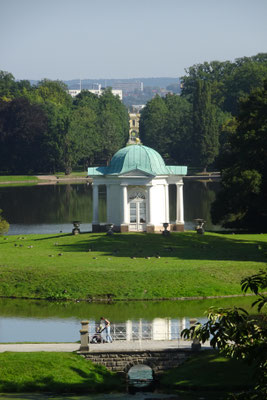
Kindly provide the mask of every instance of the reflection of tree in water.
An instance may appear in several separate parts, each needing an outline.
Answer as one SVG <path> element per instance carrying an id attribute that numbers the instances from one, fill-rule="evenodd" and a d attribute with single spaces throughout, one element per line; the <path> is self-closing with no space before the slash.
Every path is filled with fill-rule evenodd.
<path id="1" fill-rule="evenodd" d="M 87 184 L 68 184 L 58 185 L 28 186 L 10 187 L 0 188 L 0 208 L 4 210 L 6 219 L 12 224 L 43 224 L 70 223 L 74 220 L 78 220 L 84 223 L 92 221 L 92 186 Z M 221 183 L 215 182 L 185 181 L 184 188 L 185 221 L 190 222 L 194 225 L 194 218 L 202 218 L 206 220 L 206 229 L 212 229 L 210 213 L 210 208 Z M 106 221 L 106 187 L 100 184 L 99 191 L 99 218 L 102 223 Z M 171 184 L 169 188 L 170 202 L 170 220 L 174 222 L 176 211 L 176 186 Z"/>
<path id="2" fill-rule="evenodd" d="M 211 220 L 211 216 L 210 211 L 212 202 L 216 199 L 216 194 L 219 190 L 220 186 L 220 182 L 212 182 L 190 181 L 190 182 L 185 180 L 184 187 L 184 201 L 185 217 L 185 221 L 192 222 L 197 218 L 201 218 L 206 221 L 205 225 L 205 229 L 212 229 L 213 225 Z"/>
<path id="3" fill-rule="evenodd" d="M 62 223 L 71 222 L 74 220 L 79 220 L 83 222 L 90 222 L 92 219 L 92 189 L 91 185 L 81 184 L 54 185 L 14 187 L 1 188 L 0 193 L 0 202 L 1 206 L 5 211 L 6 216 L 11 223 L 21 224 L 22 223 L 30 224 L 41 223 Z"/>

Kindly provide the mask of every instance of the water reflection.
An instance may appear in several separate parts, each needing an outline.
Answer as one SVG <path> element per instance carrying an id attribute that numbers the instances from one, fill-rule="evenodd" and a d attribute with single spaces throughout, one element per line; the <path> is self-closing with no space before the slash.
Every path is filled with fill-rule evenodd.
<path id="1" fill-rule="evenodd" d="M 56 342 L 74 342 L 79 340 L 80 321 L 86 319 L 90 320 L 90 331 L 93 336 L 101 315 L 105 315 L 111 322 L 111 332 L 116 340 L 152 340 L 176 340 L 184 326 L 188 327 L 190 323 L 190 318 L 196 318 L 200 321 L 204 321 L 204 311 L 211 306 L 231 307 L 235 305 L 249 310 L 251 302 L 251 297 L 184 301 L 167 301 L 161 302 L 157 301 L 147 302 L 119 302 L 110 304 L 100 303 L 92 303 L 54 302 L 30 300 L 6 299 L 0 299 L 0 342 L 45 342 L 49 341 Z"/>
<path id="2" fill-rule="evenodd" d="M 74 184 L 30 186 L 0 187 L 0 208 L 4 210 L 4 215 L 11 225 L 10 234 L 43 233 L 48 233 L 71 232 L 72 228 L 72 221 L 76 220 L 82 222 L 81 228 L 83 232 L 91 231 L 92 213 L 92 185 L 88 184 Z M 202 218 L 206 220 L 206 229 L 212 230 L 218 230 L 220 227 L 212 225 L 210 214 L 211 203 L 215 199 L 216 193 L 219 189 L 221 183 L 215 182 L 205 182 L 185 180 L 184 186 L 185 222 L 185 229 L 194 229 L 194 218 Z M 99 205 L 100 221 L 106 222 L 106 197 L 105 186 L 99 188 Z M 170 185 L 169 189 L 170 195 L 170 220 L 175 220 L 176 189 L 174 185 Z"/>
<path id="3" fill-rule="evenodd" d="M 190 319 L 185 317 L 180 319 L 162 318 L 156 318 L 151 321 L 142 319 L 136 320 L 129 320 L 125 322 L 116 322 L 111 325 L 111 336 L 113 341 L 139 341 L 143 340 L 148 341 L 152 340 L 155 341 L 167 341 L 180 339 L 182 330 L 190 326 Z M 89 322 L 89 336 L 92 342 L 95 343 L 105 341 L 105 333 L 103 332 L 99 335 L 99 326 L 97 321 L 91 320 Z M 199 318 L 199 322 L 203 322 L 206 318 Z M 95 338 L 100 340 L 95 341 L 93 339 Z"/>

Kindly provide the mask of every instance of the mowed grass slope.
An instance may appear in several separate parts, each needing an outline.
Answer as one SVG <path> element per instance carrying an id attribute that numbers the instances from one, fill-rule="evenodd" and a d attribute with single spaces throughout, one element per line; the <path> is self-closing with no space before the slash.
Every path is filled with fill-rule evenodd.
<path id="1" fill-rule="evenodd" d="M 103 366 L 91 363 L 78 355 L 69 353 L 53 353 L 47 352 L 25 353 L 15 353 L 8 352 L 0 354 L 1 373 L 0 376 L 0 392 L 34 392 L 75 393 L 106 392 L 122 390 L 124 387 L 122 380 L 118 375 L 108 370 Z"/>
<path id="2" fill-rule="evenodd" d="M 0 237 L 0 296 L 13 297 L 64 299 L 100 299 L 104 298 L 123 299 L 149 299 L 182 297 L 232 295 L 241 293 L 240 281 L 243 277 L 253 274 L 266 267 L 267 255 L 267 235 L 227 235 L 207 233 L 202 236 L 193 232 L 173 233 L 167 238 L 159 234 L 115 234 L 111 237 L 104 234 L 83 233 L 77 236 L 64 234 L 54 235 L 32 235 Z"/>

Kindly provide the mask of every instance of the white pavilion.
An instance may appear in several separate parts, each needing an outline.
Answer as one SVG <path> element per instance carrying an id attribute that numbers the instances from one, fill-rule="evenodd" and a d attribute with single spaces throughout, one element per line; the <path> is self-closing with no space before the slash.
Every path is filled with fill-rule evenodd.
<path id="1" fill-rule="evenodd" d="M 139 231 L 156 232 L 163 230 L 163 223 L 168 223 L 171 231 L 184 231 L 183 179 L 187 172 L 187 167 L 183 166 L 166 166 L 164 161 L 160 154 L 153 149 L 140 144 L 130 145 L 119 150 L 113 157 L 109 165 L 105 167 L 98 167 L 88 168 L 88 174 L 93 180 L 93 223 L 92 221 L 93 232 L 98 232 L 103 230 L 103 223 L 100 225 L 99 216 L 99 185 L 106 185 L 106 196 L 107 218 L 105 225 L 114 225 L 113 230 L 119 232 Z M 176 185 L 176 216 L 174 221 L 170 221 L 169 210 L 169 185 Z"/>

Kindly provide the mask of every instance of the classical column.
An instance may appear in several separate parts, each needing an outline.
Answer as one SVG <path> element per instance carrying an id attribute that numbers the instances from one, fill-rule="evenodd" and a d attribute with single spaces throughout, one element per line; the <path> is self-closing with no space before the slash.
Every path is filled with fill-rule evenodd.
<path id="1" fill-rule="evenodd" d="M 169 189 L 168 184 L 163 185 L 165 186 L 165 221 L 162 222 L 170 223 L 169 222 Z"/>
<path id="2" fill-rule="evenodd" d="M 112 221 L 110 219 L 110 209 L 111 205 L 110 198 L 110 184 L 107 184 L 106 187 L 106 217 L 107 223 L 112 223 Z"/>
<path id="3" fill-rule="evenodd" d="M 93 184 L 93 220 L 92 225 L 96 225 L 99 224 L 99 213 L 98 208 L 99 196 L 98 198 L 99 192 L 99 185 L 94 183 Z"/>
<path id="4" fill-rule="evenodd" d="M 184 224 L 184 213 L 183 194 L 183 183 L 181 182 L 177 183 L 176 184 L 177 199 L 176 202 L 176 224 Z"/>
<path id="5" fill-rule="evenodd" d="M 129 219 L 128 216 L 127 191 L 127 185 L 123 184 L 121 186 L 121 216 L 122 224 L 127 224 L 129 223 L 128 220 Z"/>
<path id="6" fill-rule="evenodd" d="M 152 225 L 152 192 L 151 194 L 152 185 L 147 185 L 147 217 L 147 223 L 148 225 Z"/>

